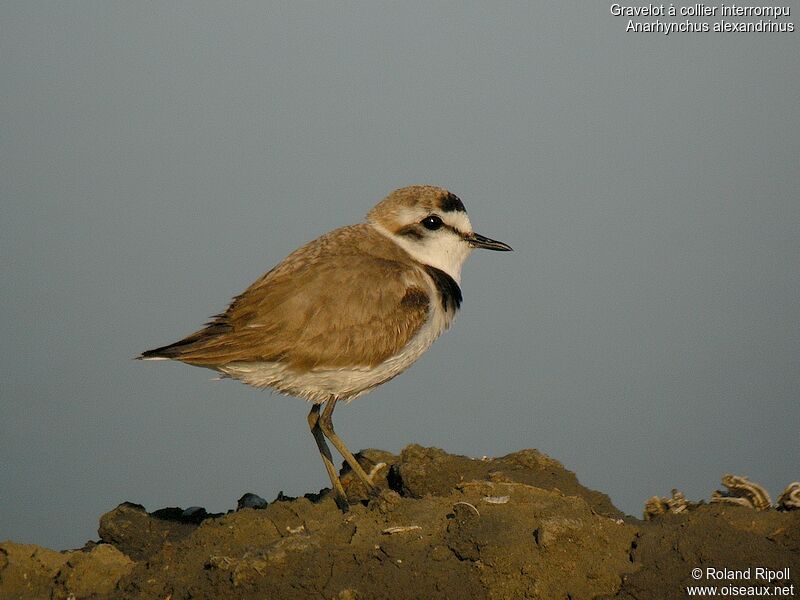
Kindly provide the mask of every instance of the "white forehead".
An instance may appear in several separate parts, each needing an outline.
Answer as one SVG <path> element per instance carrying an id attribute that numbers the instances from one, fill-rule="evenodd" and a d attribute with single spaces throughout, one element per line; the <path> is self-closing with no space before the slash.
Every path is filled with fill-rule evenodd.
<path id="1" fill-rule="evenodd" d="M 467 213 L 463 211 L 451 211 L 445 212 L 437 209 L 427 210 L 422 207 L 404 207 L 398 212 L 397 217 L 400 222 L 404 224 L 418 223 L 427 216 L 434 214 L 438 215 L 444 223 L 454 228 L 462 233 L 472 233 L 473 229 Z"/>
<path id="2" fill-rule="evenodd" d="M 451 212 L 438 213 L 445 223 L 454 227 L 459 231 L 463 233 L 472 233 L 473 229 L 467 213 L 463 211 L 449 211 Z"/>

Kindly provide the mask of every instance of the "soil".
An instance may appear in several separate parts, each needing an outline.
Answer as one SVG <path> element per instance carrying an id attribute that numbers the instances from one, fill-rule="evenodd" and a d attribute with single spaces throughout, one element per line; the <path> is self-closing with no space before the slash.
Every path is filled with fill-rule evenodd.
<path id="1" fill-rule="evenodd" d="M 559 462 L 533 449 L 493 459 L 473 459 L 411 444 L 399 456 L 378 450 L 362 450 L 358 460 L 380 485 L 380 495 L 371 498 L 346 468 L 341 477 L 352 504 L 346 515 L 339 511 L 327 490 L 296 499 L 281 496 L 265 505 L 255 496 L 242 497 L 239 510 L 210 515 L 202 509 L 167 508 L 148 513 L 143 506 L 125 502 L 100 518 L 99 539 L 78 550 L 61 552 L 12 542 L 0 543 L 0 599 L 113 599 L 326 598 L 339 600 L 428 598 L 647 599 L 687 598 L 686 586 L 713 585 L 722 596 L 726 585 L 747 588 L 727 596 L 758 595 L 760 586 L 778 586 L 800 596 L 800 511 L 754 510 L 745 506 L 700 503 L 679 514 L 667 513 L 646 522 L 621 514 L 605 494 L 585 488 Z M 701 577 L 693 580 L 692 569 L 700 569 Z"/>

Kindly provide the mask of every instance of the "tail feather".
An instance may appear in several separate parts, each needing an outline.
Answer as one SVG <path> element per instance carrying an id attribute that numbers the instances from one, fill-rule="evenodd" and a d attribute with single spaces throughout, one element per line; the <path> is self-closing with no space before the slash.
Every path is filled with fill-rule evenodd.
<path id="1" fill-rule="evenodd" d="M 177 343 L 141 352 L 143 353 L 139 356 L 135 358 L 138 360 L 164 360 L 177 359 L 180 355 L 183 344 L 180 342 L 175 342 Z"/>
<path id="2" fill-rule="evenodd" d="M 205 343 L 217 336 L 230 330 L 230 326 L 219 323 L 212 323 L 203 329 L 190 335 L 187 337 L 171 344 L 142 352 L 140 356 L 136 357 L 137 360 L 180 360 L 185 353 L 195 348 L 198 344 Z"/>

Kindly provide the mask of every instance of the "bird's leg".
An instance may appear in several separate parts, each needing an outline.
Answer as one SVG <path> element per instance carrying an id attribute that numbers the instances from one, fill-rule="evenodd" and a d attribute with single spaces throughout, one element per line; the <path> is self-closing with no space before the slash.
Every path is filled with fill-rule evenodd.
<path id="1" fill-rule="evenodd" d="M 314 404 L 308 416 L 308 421 L 311 431 L 319 450 L 323 462 L 330 479 L 334 493 L 334 499 L 339 509 L 343 512 L 347 512 L 350 508 L 344 490 L 340 481 L 333 463 L 331 454 L 324 437 L 323 432 L 320 426 L 320 404 Z"/>
<path id="2" fill-rule="evenodd" d="M 334 431 L 332 420 L 332 414 L 337 401 L 336 397 L 331 397 L 326 403 L 318 424 L 323 433 L 339 452 L 351 468 L 366 487 L 368 492 L 373 495 L 376 491 L 375 486 L 353 455 Z"/>

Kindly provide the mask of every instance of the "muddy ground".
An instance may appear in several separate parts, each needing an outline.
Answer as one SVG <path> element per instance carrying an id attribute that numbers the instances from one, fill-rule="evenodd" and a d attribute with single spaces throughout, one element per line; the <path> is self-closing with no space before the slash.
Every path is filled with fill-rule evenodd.
<path id="1" fill-rule="evenodd" d="M 379 496 L 368 500 L 360 483 L 345 471 L 342 480 L 354 505 L 343 515 L 326 491 L 299 499 L 280 497 L 263 508 L 245 508 L 222 515 L 207 515 L 204 510 L 163 509 L 149 513 L 141 506 L 126 502 L 101 517 L 98 540 L 79 550 L 59 552 L 36 546 L 5 542 L 0 545 L 0 599 L 186 599 L 257 598 L 399 599 L 412 598 L 666 599 L 687 597 L 686 586 L 710 585 L 721 595 L 775 597 L 776 590 L 800 597 L 800 511 L 762 510 L 727 504 L 704 504 L 644 521 L 621 514 L 603 493 L 587 489 L 558 462 L 535 450 L 525 450 L 496 459 L 474 459 L 412 445 L 399 456 L 376 450 L 364 450 L 358 457 L 368 472 L 374 469 L 383 489 Z M 733 579 L 711 579 L 707 569 L 738 570 Z M 701 578 L 693 579 L 692 569 L 700 569 Z"/>

